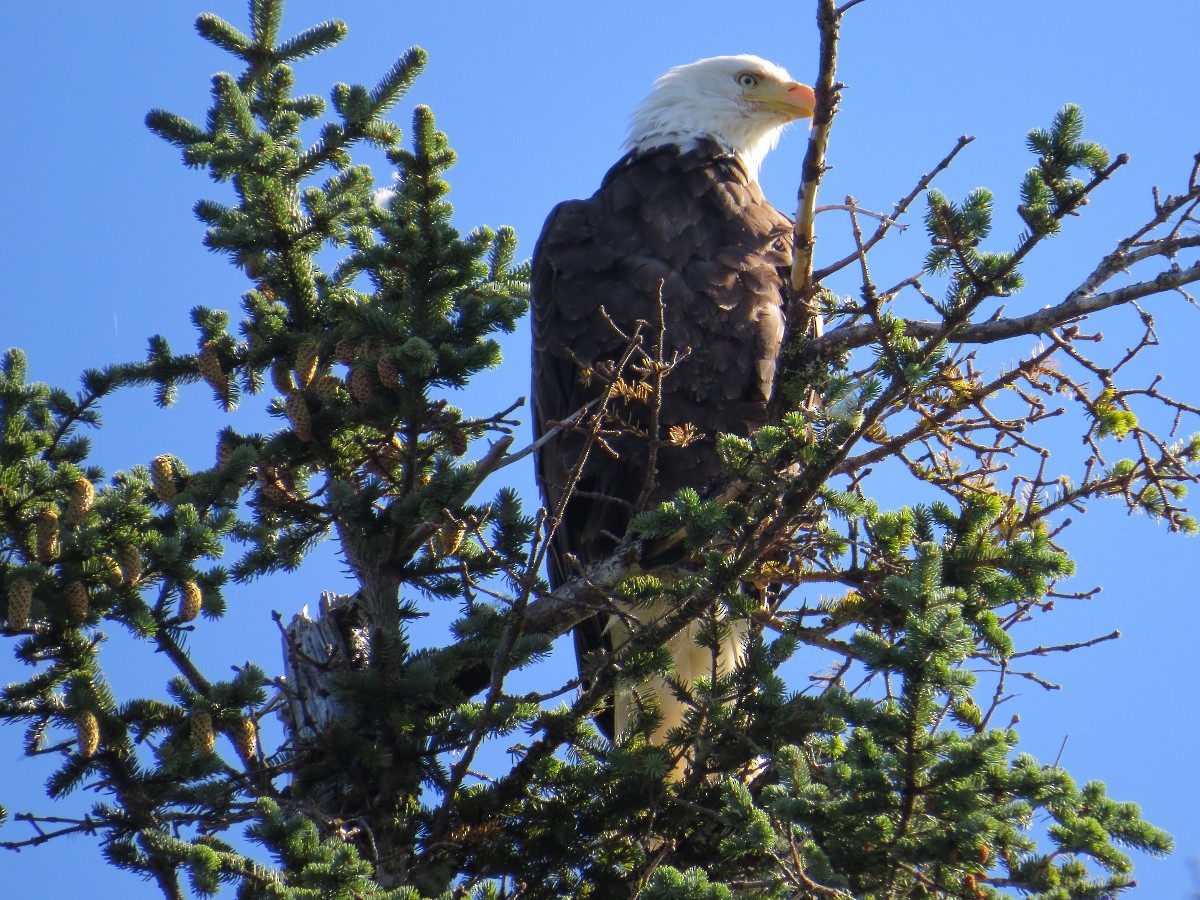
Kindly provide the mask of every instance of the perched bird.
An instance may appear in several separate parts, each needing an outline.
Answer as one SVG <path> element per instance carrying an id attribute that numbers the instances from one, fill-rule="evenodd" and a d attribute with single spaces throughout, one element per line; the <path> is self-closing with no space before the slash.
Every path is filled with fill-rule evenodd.
<path id="1" fill-rule="evenodd" d="M 576 575 L 571 558 L 584 566 L 611 556 L 634 514 L 690 486 L 703 493 L 720 475 L 716 438 L 721 432 L 745 435 L 765 423 L 784 334 L 788 268 L 791 260 L 792 222 L 766 202 L 757 181 L 760 165 L 788 122 L 813 116 L 815 92 L 763 58 L 745 55 L 708 58 L 667 71 L 632 116 L 626 154 L 612 167 L 591 199 L 566 201 L 551 212 L 533 254 L 533 405 L 538 436 L 552 432 L 537 453 L 538 480 L 548 510 L 564 509 L 549 552 L 549 579 L 554 588 Z M 686 710 L 667 683 L 658 677 L 636 689 L 620 691 L 598 723 L 610 737 L 627 729 L 639 705 L 652 697 L 663 715 L 655 740 L 680 723 Z M 712 649 L 696 646 L 694 624 L 670 640 L 676 678 L 687 685 L 714 668 L 727 673 L 740 657 L 746 629 L 730 628 L 715 661 Z M 645 625 L 670 611 L 660 605 L 627 610 L 628 616 L 597 616 L 578 625 L 574 634 L 582 675 L 594 650 L 622 645 L 633 618 Z M 585 415 L 554 429 L 590 403 L 589 415 L 601 414 L 601 432 L 589 439 Z M 656 363 L 669 369 L 656 386 Z M 640 326 L 640 345 L 630 353 L 631 340 Z M 596 401 L 607 394 L 612 398 L 602 411 Z"/>

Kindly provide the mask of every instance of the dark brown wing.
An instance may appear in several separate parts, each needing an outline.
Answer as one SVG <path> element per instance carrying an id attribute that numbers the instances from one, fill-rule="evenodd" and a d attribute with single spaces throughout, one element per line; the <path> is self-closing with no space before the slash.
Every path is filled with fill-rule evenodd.
<path id="1" fill-rule="evenodd" d="M 655 472 L 649 472 L 645 437 L 649 408 L 635 401 L 615 406 L 604 426 L 612 432 L 623 423 L 633 428 L 606 436 L 608 450 L 593 445 L 550 550 L 549 576 L 553 588 L 573 577 L 567 553 L 585 565 L 608 557 L 624 532 L 648 478 L 653 479 L 648 501 L 657 503 L 689 485 L 703 491 L 720 475 L 714 437 L 723 431 L 744 435 L 764 423 L 784 329 L 785 275 L 791 256 L 791 222 L 767 203 L 736 159 L 709 143 L 689 152 L 666 147 L 623 158 L 609 173 L 593 198 L 562 203 L 549 216 L 533 255 L 533 408 L 537 436 L 603 394 L 605 365 L 619 359 L 627 343 L 602 314 L 627 335 L 640 319 L 650 324 L 647 335 L 653 341 L 658 330 L 660 293 L 665 311 L 664 356 L 687 355 L 664 382 L 660 415 L 660 430 L 689 426 L 701 436 L 687 447 L 667 446 L 661 449 Z M 566 429 L 551 437 L 537 455 L 537 471 L 544 502 L 551 511 L 559 505 L 587 439 L 581 429 Z M 584 652 L 601 644 L 601 621 L 577 627 L 577 648 Z"/>

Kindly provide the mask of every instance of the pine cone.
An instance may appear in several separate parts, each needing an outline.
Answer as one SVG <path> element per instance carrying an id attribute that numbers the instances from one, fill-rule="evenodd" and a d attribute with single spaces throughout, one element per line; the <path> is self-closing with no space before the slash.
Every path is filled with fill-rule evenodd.
<path id="1" fill-rule="evenodd" d="M 153 459 L 150 469 L 152 487 L 156 496 L 161 502 L 168 503 L 172 501 L 177 493 L 173 461 L 170 455 L 162 454 Z"/>
<path id="2" fill-rule="evenodd" d="M 257 333 L 251 333 L 247 339 L 246 348 L 247 357 L 249 361 L 258 361 L 266 349 L 267 343 L 262 336 Z"/>
<path id="3" fill-rule="evenodd" d="M 279 393 L 286 395 L 296 389 L 290 368 L 284 362 L 280 361 L 274 364 L 271 369 L 271 379 L 274 386 Z"/>
<path id="4" fill-rule="evenodd" d="M 36 554 L 37 560 L 44 564 L 49 564 L 58 556 L 59 548 L 59 521 L 57 512 L 53 509 L 46 509 L 40 514 L 36 528 L 37 537 Z"/>
<path id="5" fill-rule="evenodd" d="M 379 444 L 372 452 L 368 454 L 364 462 L 364 468 L 370 473 L 382 478 L 389 478 L 400 464 L 403 458 L 403 444 L 398 437 L 393 436 L 389 441 Z"/>
<path id="6" fill-rule="evenodd" d="M 236 442 L 227 433 L 223 433 L 218 440 L 216 451 L 216 472 L 220 473 L 224 471 L 237 448 Z M 244 482 L 240 481 L 230 481 L 226 485 L 222 495 L 224 499 L 230 502 L 236 502 L 239 496 Z"/>
<path id="7" fill-rule="evenodd" d="M 263 467 L 256 473 L 256 480 L 259 487 L 260 501 L 277 506 L 299 502 L 299 498 L 294 493 L 295 489 L 294 478 L 285 470 L 277 470 L 271 467 Z"/>
<path id="8" fill-rule="evenodd" d="M 443 432 L 448 448 L 453 455 L 457 457 L 463 456 L 467 451 L 469 442 L 467 433 L 462 428 L 447 428 Z"/>
<path id="9" fill-rule="evenodd" d="M 12 580 L 9 586 L 7 619 L 12 630 L 20 632 L 25 630 L 29 624 L 33 592 L 30 583 L 24 578 L 19 577 Z"/>
<path id="10" fill-rule="evenodd" d="M 325 374 L 316 380 L 315 389 L 318 398 L 323 401 L 327 401 L 335 397 L 342 383 L 340 379 L 330 374 Z"/>
<path id="11" fill-rule="evenodd" d="M 91 482 L 85 477 L 80 477 L 72 484 L 65 518 L 68 525 L 78 526 L 83 524 L 92 508 L 95 495 L 95 491 Z"/>
<path id="12" fill-rule="evenodd" d="M 240 718 L 226 730 L 240 759 L 247 764 L 254 760 L 257 746 L 257 728 L 251 720 L 246 718 Z"/>
<path id="13" fill-rule="evenodd" d="M 178 617 L 181 622 L 191 622 L 199 615 L 202 605 L 202 593 L 200 588 L 195 582 L 186 581 L 181 584 Z"/>
<path id="14" fill-rule="evenodd" d="M 79 714 L 76 720 L 77 740 L 77 748 L 80 755 L 87 758 L 93 757 L 99 748 L 100 738 L 100 731 L 98 719 L 94 713 L 89 710 L 85 710 Z"/>
<path id="15" fill-rule="evenodd" d="M 379 463 L 385 474 L 391 474 L 403 460 L 404 452 L 404 445 L 400 438 L 394 435 L 387 443 L 380 446 L 377 454 Z"/>
<path id="16" fill-rule="evenodd" d="M 359 403 L 366 403 L 371 399 L 372 391 L 372 381 L 370 371 L 365 367 L 360 365 L 353 368 L 347 376 L 347 387 L 352 397 Z"/>
<path id="17" fill-rule="evenodd" d="M 142 558 L 139 551 L 135 547 L 124 545 L 117 550 L 117 559 L 125 585 L 133 585 L 140 580 L 143 570 Z"/>
<path id="18" fill-rule="evenodd" d="M 217 349 L 210 343 L 206 343 L 201 349 L 197 359 L 198 370 L 204 380 L 219 397 L 225 397 L 229 390 L 228 376 L 223 370 Z"/>
<path id="19" fill-rule="evenodd" d="M 64 590 L 64 594 L 71 619 L 76 623 L 82 623 L 86 621 L 90 612 L 90 603 L 88 591 L 85 585 L 76 579 L 67 583 Z"/>
<path id="20" fill-rule="evenodd" d="M 195 708 L 190 713 L 191 738 L 195 748 L 200 754 L 205 755 L 212 753 L 215 747 L 215 735 L 212 718 L 209 712 L 205 709 Z"/>
<path id="21" fill-rule="evenodd" d="M 348 339 L 343 339 L 338 341 L 335 347 L 335 358 L 337 362 L 347 366 L 353 365 L 358 355 L 358 348 L 356 342 Z"/>
<path id="22" fill-rule="evenodd" d="M 380 357 L 377 366 L 377 372 L 380 382 L 384 385 L 389 387 L 393 386 L 397 383 L 399 376 L 399 371 L 395 359 L 389 355 L 385 354 Z"/>
<path id="23" fill-rule="evenodd" d="M 313 337 L 307 337 L 302 340 L 297 349 L 295 360 L 295 374 L 300 387 L 304 388 L 310 385 L 317 372 L 319 361 L 319 344 Z"/>
<path id="24" fill-rule="evenodd" d="M 285 410 L 297 438 L 302 442 L 308 442 L 312 440 L 312 429 L 311 418 L 305 397 L 301 391 L 295 390 L 287 395 Z"/>
<path id="25" fill-rule="evenodd" d="M 451 521 L 441 528 L 435 536 L 435 549 L 440 556 L 453 556 L 459 548 L 466 533 L 466 523 Z"/>
<path id="26" fill-rule="evenodd" d="M 278 505 L 286 502 L 290 499 L 275 477 L 269 473 L 260 471 L 257 475 L 256 479 L 259 489 L 260 500 L 272 505 Z"/>
<path id="27" fill-rule="evenodd" d="M 124 582 L 124 577 L 119 564 L 115 558 L 109 555 L 104 555 L 100 557 L 100 564 L 105 581 L 108 587 L 115 589 L 119 588 Z"/>
<path id="28" fill-rule="evenodd" d="M 218 471 L 223 469 L 228 463 L 236 448 L 235 444 L 225 433 L 219 437 L 216 449 L 216 463 Z"/>

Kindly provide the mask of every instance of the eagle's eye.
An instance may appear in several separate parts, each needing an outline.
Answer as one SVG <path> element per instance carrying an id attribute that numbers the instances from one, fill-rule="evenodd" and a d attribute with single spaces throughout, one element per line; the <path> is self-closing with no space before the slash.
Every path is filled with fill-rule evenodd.
<path id="1" fill-rule="evenodd" d="M 759 82 L 759 78 L 752 73 L 746 72 L 737 76 L 738 83 L 745 88 L 751 88 L 757 86 Z"/>

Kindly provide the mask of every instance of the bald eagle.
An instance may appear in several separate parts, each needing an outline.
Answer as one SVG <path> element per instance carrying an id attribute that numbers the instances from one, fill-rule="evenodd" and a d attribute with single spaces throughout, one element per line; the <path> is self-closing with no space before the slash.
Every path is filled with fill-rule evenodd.
<path id="1" fill-rule="evenodd" d="M 787 123 L 813 115 L 815 94 L 780 67 L 753 55 L 708 58 L 667 71 L 632 116 L 626 154 L 612 167 L 591 199 L 566 201 L 551 211 L 533 254 L 533 403 L 536 434 L 550 434 L 537 453 L 537 475 L 546 508 L 564 510 L 549 550 L 549 578 L 552 588 L 572 579 L 582 566 L 608 558 L 626 533 L 632 515 L 689 487 L 703 492 L 719 477 L 718 433 L 745 435 L 765 423 L 785 327 L 787 268 L 791 262 L 792 222 L 766 202 L 757 181 L 760 165 Z M 686 707 L 662 678 L 619 692 L 598 722 L 609 738 L 628 729 L 640 704 L 656 704 L 663 718 L 651 738 L 657 740 L 682 722 Z M 716 660 L 711 649 L 696 646 L 695 625 L 680 632 L 670 643 L 677 680 L 688 685 L 713 669 L 727 673 L 740 657 L 746 629 L 731 627 Z M 670 611 L 661 607 L 629 609 L 626 617 L 598 615 L 576 626 L 575 641 L 582 676 L 599 649 L 621 646 L 634 619 L 645 625 Z M 601 414 L 600 439 L 590 438 L 581 416 L 555 431 L 555 427 L 604 395 L 618 377 L 620 389 Z M 654 359 L 674 363 L 654 397 L 646 373 Z M 641 349 L 627 353 L 641 321 Z"/>

